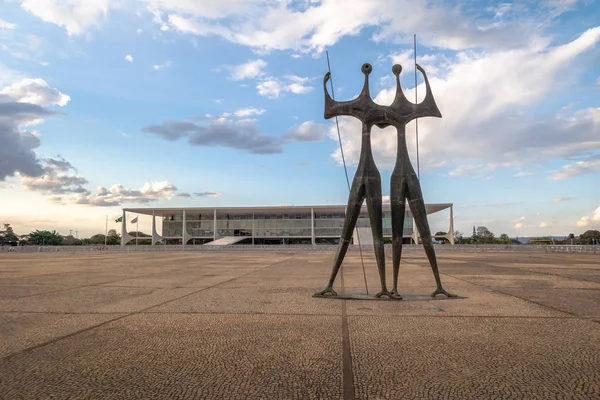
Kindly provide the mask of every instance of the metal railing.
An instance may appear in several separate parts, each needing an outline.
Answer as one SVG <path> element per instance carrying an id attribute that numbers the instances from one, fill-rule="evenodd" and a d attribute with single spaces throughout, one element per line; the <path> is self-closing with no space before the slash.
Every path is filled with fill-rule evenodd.
<path id="1" fill-rule="evenodd" d="M 337 250 L 337 245 L 234 245 L 220 246 L 188 245 L 158 245 L 152 246 L 148 245 L 108 246 L 99 245 L 83 246 L 0 246 L 0 253 L 14 252 L 19 253 L 40 253 L 59 252 L 63 253 L 102 252 L 117 252 L 124 253 L 147 252 L 179 252 L 183 251 L 191 252 L 256 251 L 333 251 Z M 552 253 L 583 253 L 600 254 L 600 245 L 526 245 L 474 244 L 449 245 L 433 244 L 437 252 L 457 252 L 461 253 L 478 252 L 529 252 Z M 405 244 L 402 251 L 422 251 L 423 245 Z M 391 244 L 385 244 L 385 253 L 392 254 Z M 363 252 L 372 250 L 374 246 L 362 245 Z M 358 251 L 359 247 L 355 245 L 350 245 L 348 251 Z"/>

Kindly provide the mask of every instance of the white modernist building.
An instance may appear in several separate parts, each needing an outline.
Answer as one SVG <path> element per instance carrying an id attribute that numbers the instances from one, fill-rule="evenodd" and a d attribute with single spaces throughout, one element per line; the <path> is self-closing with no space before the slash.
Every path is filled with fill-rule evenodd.
<path id="1" fill-rule="evenodd" d="M 341 235 L 345 214 L 345 205 L 324 205 L 318 206 L 229 207 L 153 208 L 123 208 L 121 246 L 136 238 L 128 233 L 126 213 L 152 216 L 152 234 L 151 245 L 171 243 L 175 241 L 181 244 L 227 245 L 236 243 L 243 244 L 336 244 Z M 359 237 L 361 244 L 372 244 L 372 236 L 366 206 L 363 206 L 353 237 L 354 244 Z M 450 211 L 448 233 L 443 236 L 454 245 L 453 205 L 449 203 L 442 204 L 426 204 L 427 215 L 447 209 Z M 407 206 L 403 234 L 405 243 L 417 242 L 418 236 L 413 224 L 413 218 Z M 383 204 L 383 228 L 384 238 L 392 238 L 390 204 Z M 157 216 L 162 226 L 162 234 L 158 234 L 156 224 Z"/>

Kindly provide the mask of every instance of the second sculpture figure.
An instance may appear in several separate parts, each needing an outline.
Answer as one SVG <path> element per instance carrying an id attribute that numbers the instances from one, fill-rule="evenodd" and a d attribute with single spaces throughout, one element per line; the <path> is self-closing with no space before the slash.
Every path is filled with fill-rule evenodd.
<path id="1" fill-rule="evenodd" d="M 389 298 L 401 299 L 398 289 L 398 277 L 402 248 L 402 241 L 406 202 L 407 200 L 414 219 L 435 278 L 437 287 L 432 296 L 443 294 L 449 297 L 455 297 L 442 287 L 424 202 L 418 178 L 411 164 L 406 144 L 406 124 L 414 119 L 424 117 L 442 117 L 432 95 L 429 82 L 424 70 L 417 64 L 417 68 L 423 75 L 426 87 L 425 99 L 420 104 L 413 104 L 407 100 L 401 88 L 399 76 L 402 69 L 401 65 L 394 65 L 392 71 L 396 80 L 396 96 L 391 106 L 383 106 L 375 103 L 371 98 L 369 90 L 369 76 L 372 71 L 372 66 L 366 62 L 361 69 L 364 75 L 364 84 L 360 95 L 352 101 L 338 102 L 331 98 L 326 85 L 330 78 L 330 73 L 326 74 L 323 81 L 325 96 L 325 118 L 329 119 L 338 116 L 352 116 L 362 121 L 362 142 L 359 162 L 349 195 L 345 220 L 330 279 L 327 287 L 316 295 L 323 296 L 327 295 L 336 296 L 333 285 L 347 250 L 365 198 L 373 237 L 376 260 L 382 289 L 375 297 L 387 296 Z M 382 222 L 383 218 L 381 177 L 373 159 L 370 134 L 373 125 L 381 128 L 392 126 L 396 128 L 398 141 L 396 163 L 391 178 L 390 199 L 391 203 L 393 262 L 393 288 L 389 292 L 386 284 L 384 247 Z"/>

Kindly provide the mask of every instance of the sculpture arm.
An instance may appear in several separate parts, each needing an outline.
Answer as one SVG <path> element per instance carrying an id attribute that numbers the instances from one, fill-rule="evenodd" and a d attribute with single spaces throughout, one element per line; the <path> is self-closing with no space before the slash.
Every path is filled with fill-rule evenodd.
<path id="1" fill-rule="evenodd" d="M 417 64 L 416 66 L 418 70 L 422 73 L 424 79 L 426 91 L 424 99 L 421 103 L 417 104 L 413 104 L 413 112 L 411 116 L 410 120 L 417 118 L 428 117 L 437 117 L 441 119 L 442 115 L 437 105 L 433 96 L 428 78 L 424 70 L 421 66 Z"/>
<path id="2" fill-rule="evenodd" d="M 339 102 L 333 99 L 330 95 L 327 88 L 327 82 L 331 79 L 331 75 L 329 72 L 325 74 L 323 81 L 325 100 L 325 105 L 324 118 L 329 119 L 336 116 L 354 116 L 360 119 L 360 114 L 358 114 L 355 106 L 357 102 L 356 100 Z"/>

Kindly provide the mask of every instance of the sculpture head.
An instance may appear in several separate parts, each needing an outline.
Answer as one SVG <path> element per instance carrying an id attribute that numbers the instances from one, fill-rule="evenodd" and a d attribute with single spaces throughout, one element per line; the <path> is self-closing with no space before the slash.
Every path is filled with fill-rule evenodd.
<path id="1" fill-rule="evenodd" d="M 356 99 L 350 101 L 340 102 L 333 100 L 329 94 L 326 85 L 331 77 L 330 72 L 324 76 L 325 106 L 325 119 L 343 115 L 353 116 L 361 120 L 367 126 L 376 125 L 380 127 L 405 124 L 416 118 L 429 116 L 441 118 L 441 114 L 434 100 L 426 73 L 421 66 L 417 64 L 417 68 L 423 75 L 426 88 L 425 98 L 421 103 L 415 104 L 408 101 L 402 90 L 399 77 L 402 70 L 401 65 L 397 64 L 392 67 L 392 71 L 396 79 L 396 94 L 393 103 L 387 107 L 374 103 L 369 92 L 369 76 L 372 71 L 372 66 L 366 63 L 360 68 L 364 75 L 364 81 L 362 91 Z"/>

